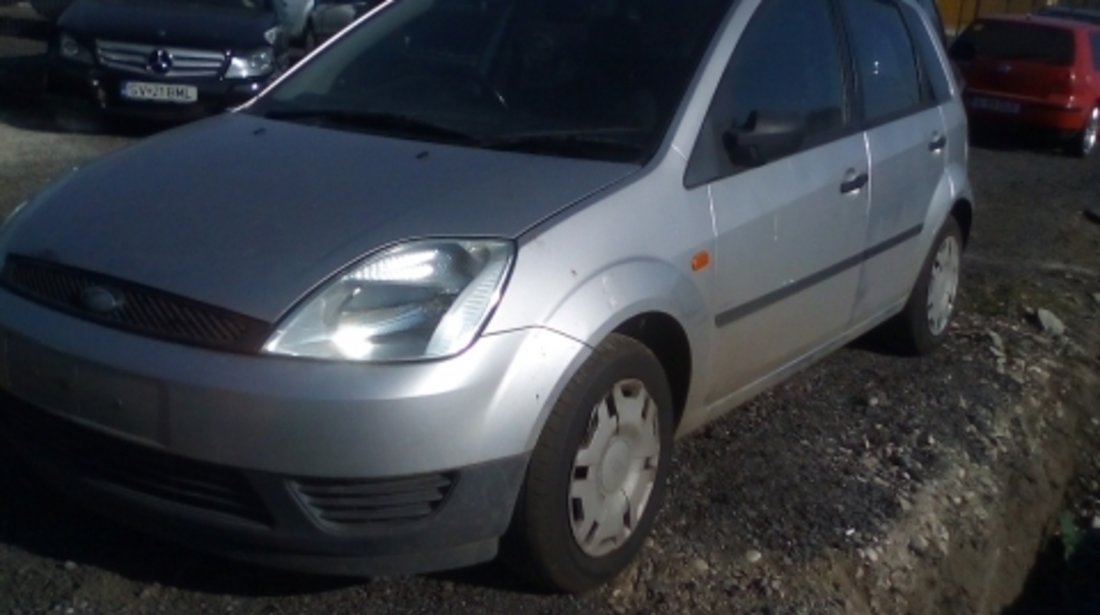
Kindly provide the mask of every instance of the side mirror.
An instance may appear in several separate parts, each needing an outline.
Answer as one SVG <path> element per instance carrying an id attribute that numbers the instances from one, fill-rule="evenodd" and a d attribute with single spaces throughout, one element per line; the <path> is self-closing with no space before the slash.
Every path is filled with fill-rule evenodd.
<path id="1" fill-rule="evenodd" d="M 800 114 L 768 111 L 752 111 L 743 125 L 730 127 L 723 135 L 723 144 L 732 163 L 742 167 L 755 167 L 796 152 L 800 149 L 805 138 L 806 128 L 805 120 Z"/>

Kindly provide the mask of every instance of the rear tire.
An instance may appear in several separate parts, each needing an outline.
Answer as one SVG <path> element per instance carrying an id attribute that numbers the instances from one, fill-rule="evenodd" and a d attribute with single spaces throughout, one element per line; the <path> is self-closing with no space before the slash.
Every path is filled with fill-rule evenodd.
<path id="1" fill-rule="evenodd" d="M 943 342 L 947 336 L 956 310 L 957 295 L 961 277 L 961 257 L 963 242 L 960 226 L 954 216 L 949 216 L 938 234 L 924 263 L 917 281 L 902 312 L 886 323 L 878 333 L 878 338 L 895 350 L 904 354 L 919 355 L 928 354 Z"/>
<path id="2" fill-rule="evenodd" d="M 1073 137 L 1068 145 L 1069 152 L 1076 157 L 1084 158 L 1089 156 L 1095 148 L 1097 141 L 1098 131 L 1100 131 L 1100 107 L 1093 107 L 1089 113 L 1081 130 Z"/>
<path id="3" fill-rule="evenodd" d="M 577 593 L 589 590 L 619 575 L 635 558 L 651 528 L 663 500 L 672 447 L 673 415 L 669 384 L 658 360 L 648 348 L 631 338 L 613 333 L 593 354 L 568 383 L 549 416 L 533 452 L 511 526 L 502 544 L 502 558 L 517 572 L 544 590 Z"/>

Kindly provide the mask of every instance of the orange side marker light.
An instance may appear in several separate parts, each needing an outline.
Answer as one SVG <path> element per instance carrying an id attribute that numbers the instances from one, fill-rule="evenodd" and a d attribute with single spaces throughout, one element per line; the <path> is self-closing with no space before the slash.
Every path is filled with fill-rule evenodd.
<path id="1" fill-rule="evenodd" d="M 710 256 L 708 251 L 699 251 L 691 258 L 691 269 L 696 272 L 697 272 L 709 266 L 710 262 Z"/>

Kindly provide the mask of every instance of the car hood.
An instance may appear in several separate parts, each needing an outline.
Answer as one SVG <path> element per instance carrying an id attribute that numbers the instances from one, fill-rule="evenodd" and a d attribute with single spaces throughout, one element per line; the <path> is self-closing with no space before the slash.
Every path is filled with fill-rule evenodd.
<path id="1" fill-rule="evenodd" d="M 321 282 L 376 249 L 407 239 L 444 236 L 516 238 L 526 230 L 590 194 L 637 171 L 638 165 L 494 151 L 397 139 L 268 120 L 245 114 L 224 114 L 145 141 L 104 158 L 72 174 L 39 195 L 7 231 L 0 250 L 100 273 L 274 322 Z"/>
<path id="2" fill-rule="evenodd" d="M 64 30 L 88 37 L 126 42 L 225 50 L 252 48 L 266 44 L 263 36 L 264 32 L 277 25 L 277 17 L 273 10 L 254 11 L 191 3 L 184 0 L 79 0 L 66 10 L 59 21 L 59 27 Z"/>

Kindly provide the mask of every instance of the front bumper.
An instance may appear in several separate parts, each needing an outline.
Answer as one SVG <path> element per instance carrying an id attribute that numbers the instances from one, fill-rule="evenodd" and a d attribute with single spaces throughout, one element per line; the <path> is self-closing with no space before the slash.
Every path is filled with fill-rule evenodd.
<path id="1" fill-rule="evenodd" d="M 561 380 L 589 355 L 586 347 L 557 333 L 534 329 L 484 337 L 464 354 L 446 361 L 400 365 L 360 365 L 238 355 L 188 347 L 121 332 L 49 310 L 0 289 L 0 421 L 0 429 L 51 482 L 88 505 L 148 531 L 234 557 L 289 568 L 344 574 L 398 573 L 450 568 L 491 559 L 510 518 L 530 451 Z"/>
<path id="2" fill-rule="evenodd" d="M 215 114 L 252 99 L 262 88 L 268 77 L 243 80 L 227 80 L 218 78 L 196 79 L 168 79 L 128 73 L 96 65 L 88 65 L 60 59 L 55 57 L 50 64 L 47 80 L 47 90 L 50 97 L 58 103 L 72 106 L 91 107 L 107 113 L 157 119 L 194 119 Z M 122 95 L 122 85 L 129 81 L 159 83 L 194 86 L 197 90 L 197 102 L 189 103 L 129 100 Z"/>

